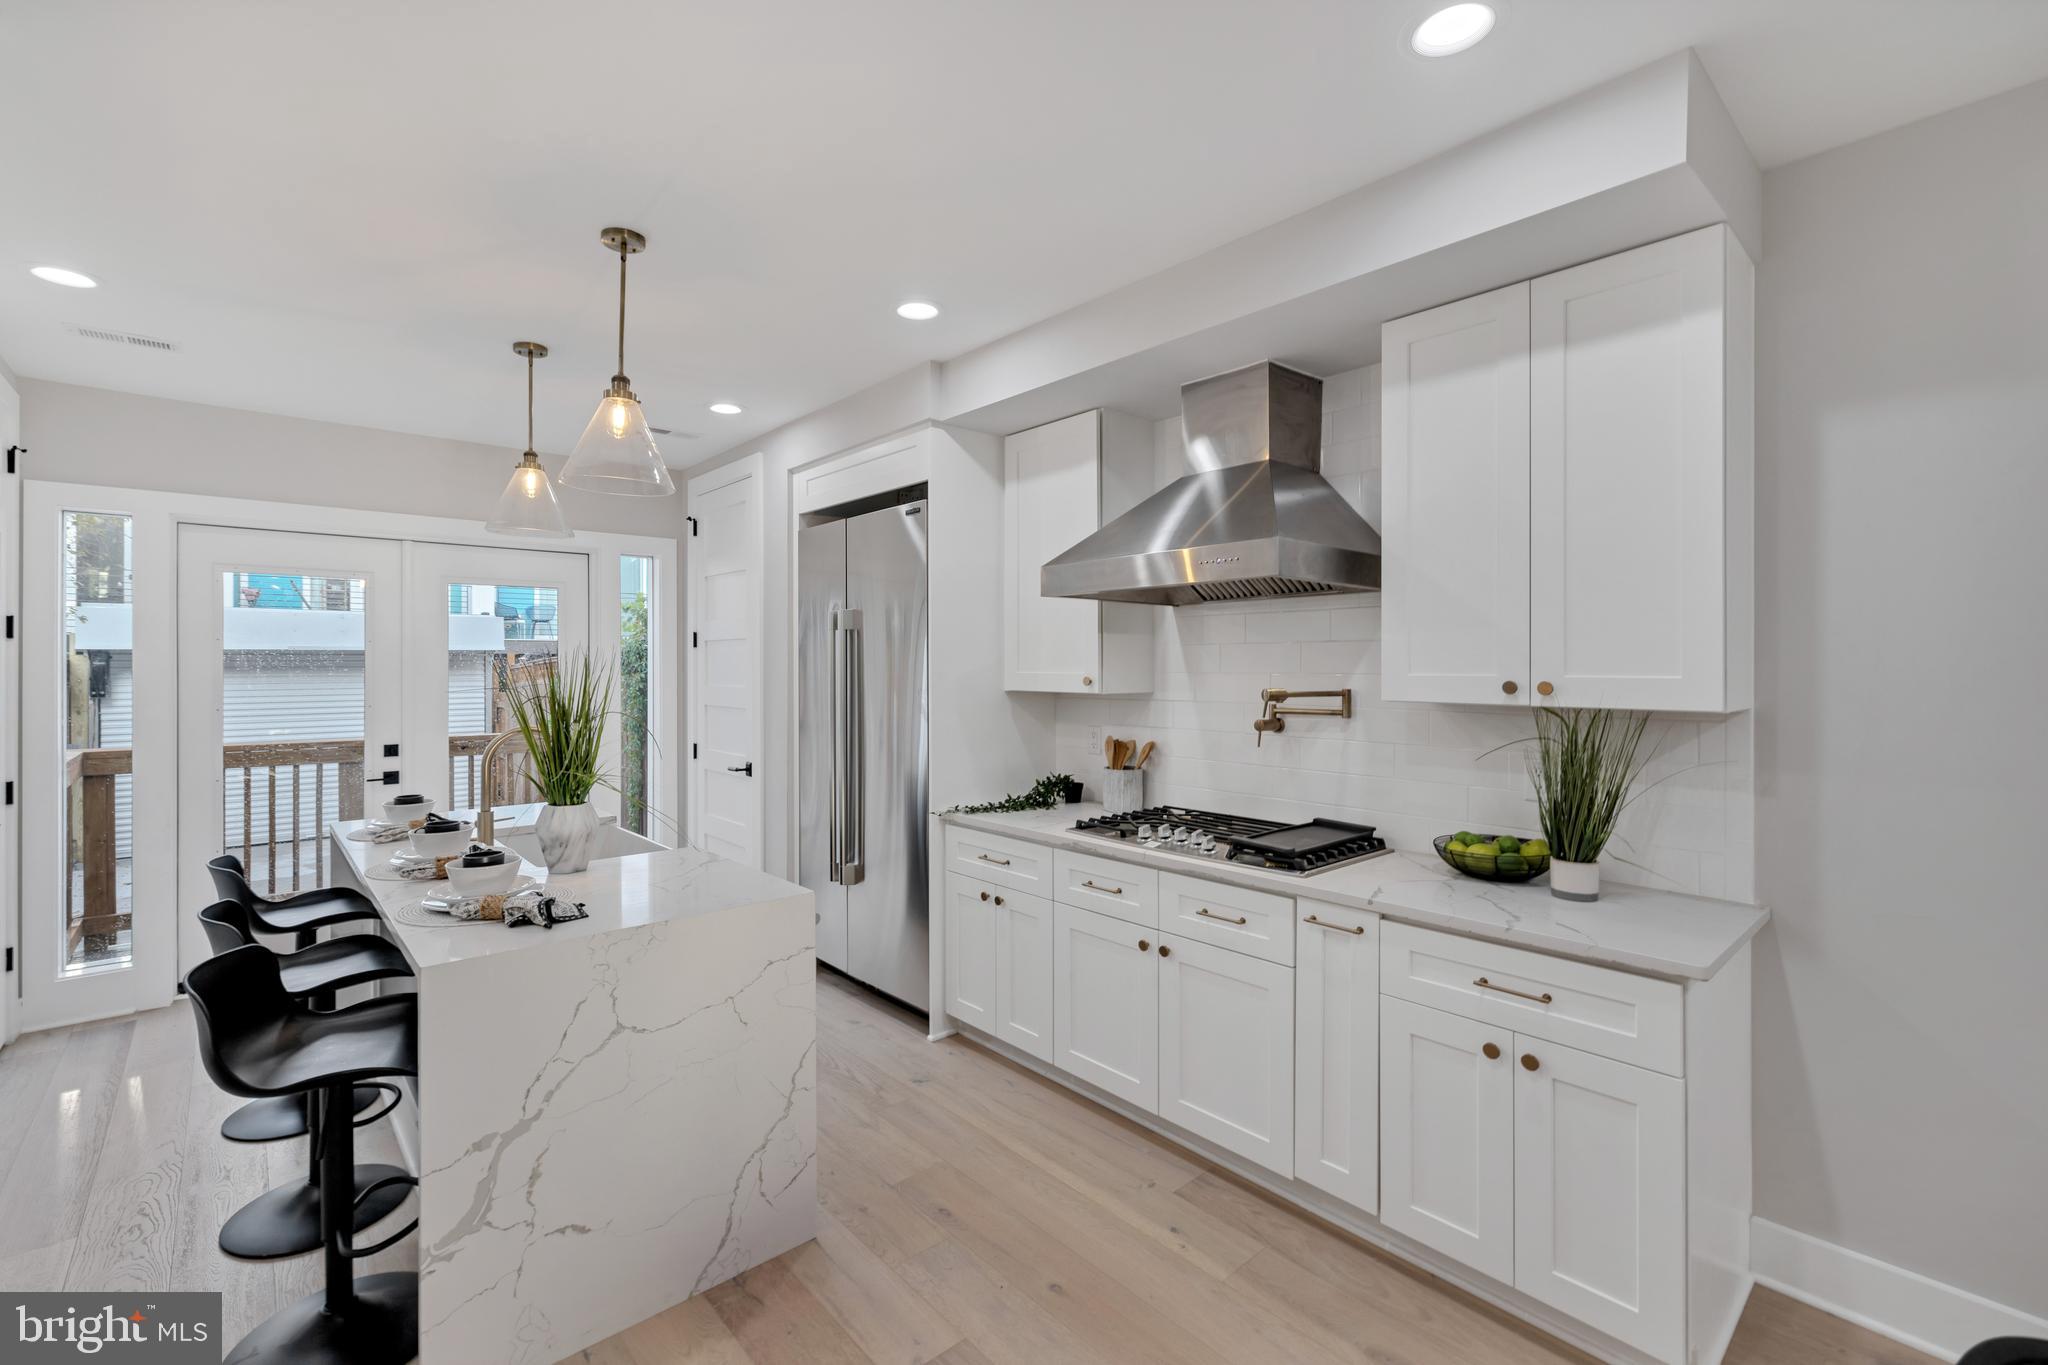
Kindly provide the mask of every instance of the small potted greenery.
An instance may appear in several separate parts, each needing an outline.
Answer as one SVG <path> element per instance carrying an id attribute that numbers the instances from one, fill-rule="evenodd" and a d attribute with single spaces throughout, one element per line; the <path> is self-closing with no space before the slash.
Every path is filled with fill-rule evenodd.
<path id="1" fill-rule="evenodd" d="M 1599 861 L 1649 757 L 1641 743 L 1650 716 L 1643 712 L 1545 708 L 1536 712 L 1534 746 L 1528 753 L 1528 770 L 1535 790 L 1539 820 L 1551 853 L 1549 876 L 1552 895 L 1568 900 L 1593 902 L 1599 897 Z"/>
<path id="2" fill-rule="evenodd" d="M 613 663 L 579 652 L 558 659 L 554 667 L 517 676 L 501 659 L 498 668 L 500 690 L 529 754 L 528 776 L 546 802 L 535 824 L 543 864 L 556 873 L 585 871 L 597 842 L 599 819 L 588 798 L 597 785 L 612 785 L 599 763 L 599 751 L 612 702 L 614 675 Z"/>

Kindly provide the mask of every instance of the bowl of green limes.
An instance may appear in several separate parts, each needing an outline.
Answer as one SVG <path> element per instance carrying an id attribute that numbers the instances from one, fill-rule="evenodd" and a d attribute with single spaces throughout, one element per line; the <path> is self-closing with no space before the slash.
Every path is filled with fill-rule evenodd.
<path id="1" fill-rule="evenodd" d="M 1440 836 L 1433 841 L 1441 859 L 1453 868 L 1467 875 L 1482 879 L 1506 882 L 1526 882 L 1548 870 L 1551 856 L 1547 842 L 1541 838 L 1526 840 L 1507 834 L 1484 834 L 1462 831 L 1452 835 Z"/>

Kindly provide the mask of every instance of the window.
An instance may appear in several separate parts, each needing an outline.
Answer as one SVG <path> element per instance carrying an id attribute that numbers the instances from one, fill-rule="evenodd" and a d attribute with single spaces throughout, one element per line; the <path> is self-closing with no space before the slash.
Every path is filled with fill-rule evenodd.
<path id="1" fill-rule="evenodd" d="M 621 824 L 635 833 L 650 835 L 649 791 L 650 781 L 649 691 L 651 678 L 649 617 L 654 559 L 643 556 L 621 556 L 620 628 Z"/>
<path id="2" fill-rule="evenodd" d="M 134 689 L 129 573 L 131 518 L 117 514 L 66 512 L 64 516 L 65 682 L 64 879 L 61 969 L 67 974 L 126 966 L 131 962 L 133 809 L 131 720 Z"/>

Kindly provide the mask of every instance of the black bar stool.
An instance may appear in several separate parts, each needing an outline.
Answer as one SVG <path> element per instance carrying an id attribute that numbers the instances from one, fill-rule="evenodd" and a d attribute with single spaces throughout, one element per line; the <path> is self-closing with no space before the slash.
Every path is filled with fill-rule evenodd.
<path id="1" fill-rule="evenodd" d="M 300 998 L 328 998 L 339 989 L 414 974 L 397 945 L 377 934 L 354 934 L 318 942 L 281 958 L 281 975 L 287 993 Z M 239 1142 L 264 1142 L 304 1136 L 309 1132 L 308 1102 L 296 1097 L 251 1100 L 226 1118 L 221 1129 L 222 1137 Z M 221 900 L 198 914 L 214 955 L 256 942 L 259 927 L 251 910 L 236 900 Z M 353 1113 L 360 1117 L 378 1101 L 381 1091 L 365 1085 L 356 1090 Z"/>
<path id="2" fill-rule="evenodd" d="M 273 899 L 252 888 L 240 858 L 224 854 L 210 860 L 207 866 L 218 896 L 246 907 L 256 927 L 266 933 L 293 934 L 299 950 L 314 946 L 320 928 L 377 918 L 372 903 L 352 889 L 341 887 L 316 888 Z M 230 1140 L 256 1142 L 308 1135 L 310 1130 L 312 1099 L 242 1107 L 225 1122 L 221 1133 Z M 312 997 L 315 1008 L 332 1008 L 331 992 Z M 354 1113 L 361 1113 L 372 1097 L 359 1097 Z"/>
<path id="3" fill-rule="evenodd" d="M 233 949 L 194 967 L 186 979 L 204 1064 L 216 1083 L 232 1093 L 258 1098 L 318 1093 L 325 1107 L 338 1113 L 346 1106 L 356 1083 L 417 1075 L 417 1010 L 413 995 L 386 997 L 332 1011 L 311 1010 L 293 1000 L 284 985 L 279 956 L 254 945 Z M 413 1360 L 418 1350 L 418 1276 L 401 1272 L 354 1278 L 352 1262 L 385 1249 L 416 1229 L 417 1221 L 369 1247 L 354 1246 L 355 1220 L 346 1216 L 388 1189 L 409 1190 L 418 1182 L 397 1169 L 366 1187 L 357 1184 L 351 1123 L 330 1122 L 318 1140 L 321 1183 L 319 1244 L 325 1255 L 325 1288 L 276 1313 L 249 1333 L 226 1358 L 227 1365 L 362 1365 Z"/>

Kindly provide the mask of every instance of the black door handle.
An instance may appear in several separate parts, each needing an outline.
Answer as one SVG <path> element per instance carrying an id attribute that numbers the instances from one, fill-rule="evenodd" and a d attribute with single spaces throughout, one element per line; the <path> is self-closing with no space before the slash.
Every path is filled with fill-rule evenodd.
<path id="1" fill-rule="evenodd" d="M 750 777 L 753 775 L 753 766 L 750 761 L 745 764 L 740 766 L 729 766 L 726 770 L 730 772 L 735 772 L 742 773 Z"/>

